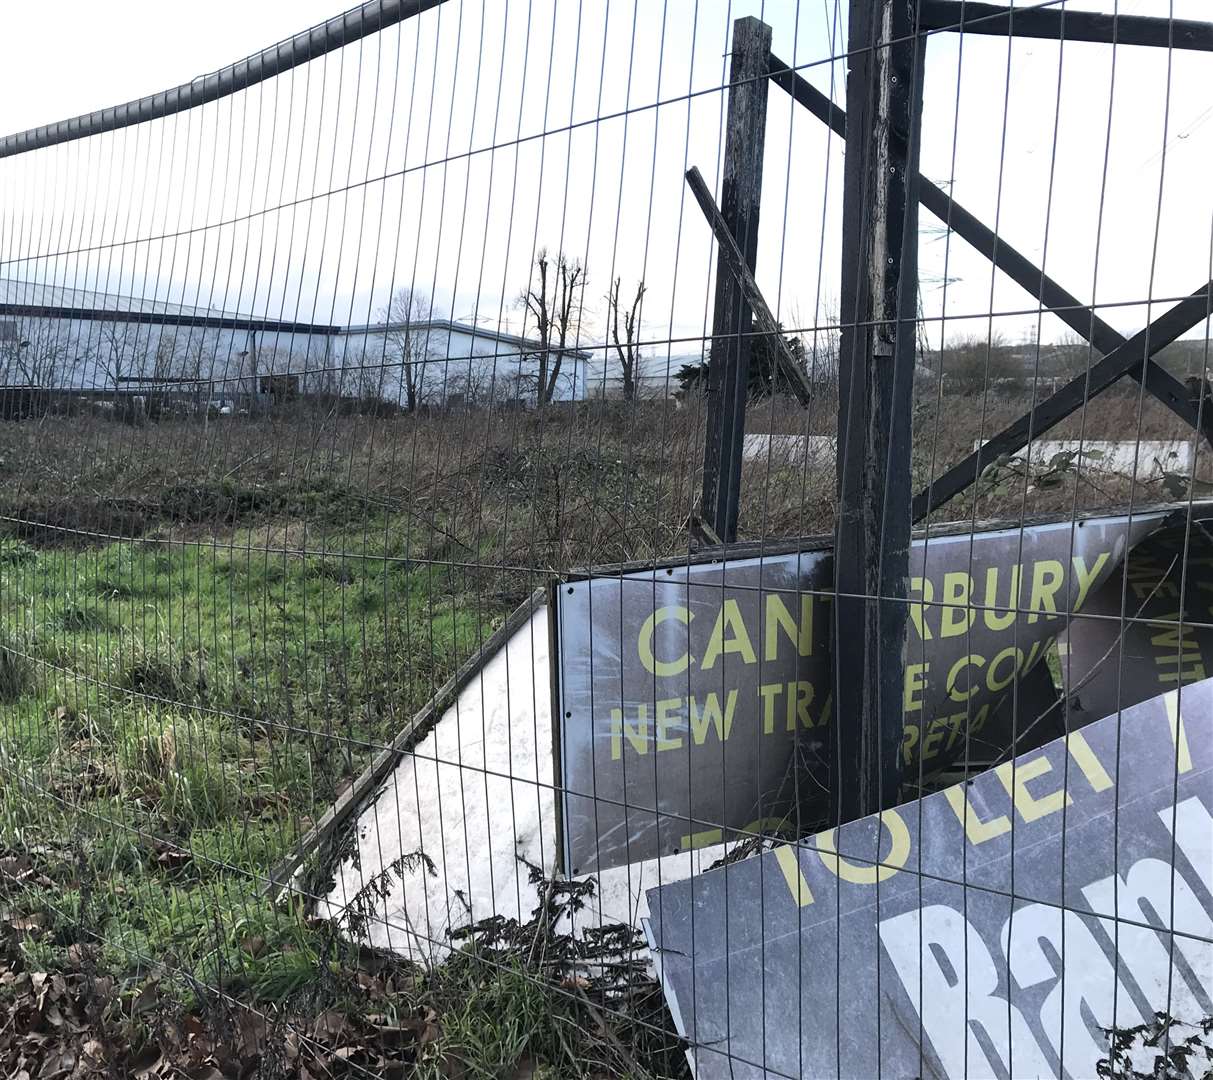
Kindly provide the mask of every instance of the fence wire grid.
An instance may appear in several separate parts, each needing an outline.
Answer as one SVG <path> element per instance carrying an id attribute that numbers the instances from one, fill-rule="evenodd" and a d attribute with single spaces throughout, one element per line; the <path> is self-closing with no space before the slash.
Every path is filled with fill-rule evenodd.
<path id="1" fill-rule="evenodd" d="M 0 138 L 0 996 L 6 1076 L 1213 1077 L 1213 392 L 1209 379 L 1213 218 L 1209 11 L 1196 0 L 991 4 L 946 0 L 371 0 L 220 70 L 140 100 Z"/>

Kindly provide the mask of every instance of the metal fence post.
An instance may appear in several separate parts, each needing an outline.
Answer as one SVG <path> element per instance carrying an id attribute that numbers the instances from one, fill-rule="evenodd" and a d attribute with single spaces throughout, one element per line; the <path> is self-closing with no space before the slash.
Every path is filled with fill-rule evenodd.
<path id="1" fill-rule="evenodd" d="M 703 521 L 726 543 L 736 539 L 751 340 L 751 310 L 722 252 L 718 257 L 707 390 L 707 416 L 701 513 Z M 753 272 L 756 262 L 765 129 L 771 28 L 752 16 L 734 21 L 720 206 L 724 218 Z"/>
<path id="2" fill-rule="evenodd" d="M 847 92 L 848 118 L 844 175 L 838 437 L 837 458 L 839 497 L 835 567 L 835 745 L 833 787 L 835 819 L 843 822 L 872 813 L 897 801 L 900 783 L 901 689 L 904 662 L 911 521 L 911 419 L 917 287 L 917 150 L 922 98 L 921 66 L 913 33 L 915 0 L 851 0 Z"/>

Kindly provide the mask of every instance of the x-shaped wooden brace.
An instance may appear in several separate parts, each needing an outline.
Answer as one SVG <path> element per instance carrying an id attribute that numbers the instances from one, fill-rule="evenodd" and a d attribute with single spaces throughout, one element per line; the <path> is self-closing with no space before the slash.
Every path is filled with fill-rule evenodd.
<path id="1" fill-rule="evenodd" d="M 920 177 L 919 202 L 1104 355 L 1095 364 L 993 437 L 934 481 L 913 499 L 913 520 L 919 521 L 974 482 L 984 467 L 1005 454 L 1015 453 L 1083 405 L 1085 401 L 1128 374 L 1213 445 L 1213 406 L 1202 409 L 1202 397 L 1191 393 L 1151 357 L 1209 315 L 1212 280 L 1128 340 L 925 177 Z M 847 113 L 771 53 L 769 71 L 771 80 L 844 138 Z"/>

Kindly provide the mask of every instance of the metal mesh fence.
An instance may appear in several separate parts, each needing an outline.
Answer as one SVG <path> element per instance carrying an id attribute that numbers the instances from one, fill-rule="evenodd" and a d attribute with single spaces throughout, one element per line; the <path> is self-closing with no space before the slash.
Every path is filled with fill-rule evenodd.
<path id="1" fill-rule="evenodd" d="M 219 71 L 153 97 L 0 139 L 0 829 L 6 995 L 37 1017 L 0 1042 L 9 1075 L 44 1067 L 147 1076 L 1203 1076 L 1213 1064 L 1213 521 L 1208 333 L 1213 250 L 1206 79 L 1213 29 L 1199 3 L 991 5 L 943 0 L 488 4 L 469 0 L 374 0 Z"/>

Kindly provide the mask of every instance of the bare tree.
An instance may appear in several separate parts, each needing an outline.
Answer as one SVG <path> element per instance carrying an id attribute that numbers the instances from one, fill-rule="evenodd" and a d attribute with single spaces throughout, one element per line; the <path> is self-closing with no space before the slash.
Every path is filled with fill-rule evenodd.
<path id="1" fill-rule="evenodd" d="M 130 337 L 130 323 L 114 321 L 102 323 L 100 328 L 101 350 L 101 367 L 115 392 L 121 388 L 120 384 L 130 373 L 134 360 L 132 344 Z"/>
<path id="2" fill-rule="evenodd" d="M 238 393 L 246 395 L 256 395 L 259 387 L 260 359 L 255 331 L 248 335 L 245 348 L 235 353 L 236 361 L 236 371 L 233 383 Z"/>
<path id="3" fill-rule="evenodd" d="M 832 304 L 828 304 L 811 318 L 807 319 L 793 306 L 792 321 L 796 327 L 812 327 L 808 332 L 802 331 L 795 335 L 800 340 L 808 374 L 816 392 L 820 394 L 833 394 L 837 388 L 840 346 L 839 318 L 836 309 Z"/>
<path id="4" fill-rule="evenodd" d="M 636 397 L 639 362 L 639 346 L 641 310 L 646 287 L 643 280 L 639 281 L 630 308 L 621 311 L 620 299 L 621 279 L 616 277 L 607 295 L 608 314 L 612 338 L 620 363 L 624 401 L 632 401 Z M 621 339 L 621 315 L 624 332 Z"/>
<path id="5" fill-rule="evenodd" d="M 34 320 L 24 324 L 13 323 L 13 331 L 0 340 L 0 376 L 8 383 L 14 375 L 28 386 L 53 387 L 61 372 L 67 353 L 66 341 L 59 327 L 46 320 Z"/>
<path id="6" fill-rule="evenodd" d="M 170 334 L 162 330 L 152 356 L 151 375 L 160 389 L 172 378 L 177 364 L 178 354 L 176 336 L 175 332 Z"/>
<path id="7" fill-rule="evenodd" d="M 430 320 L 434 315 L 432 298 L 421 292 L 405 287 L 397 289 L 381 315 L 388 328 L 385 335 L 385 361 L 389 356 L 400 368 L 400 385 L 404 395 L 406 408 L 412 413 L 424 400 L 426 393 L 425 379 L 427 362 L 430 358 L 429 352 Z M 382 366 L 378 373 L 378 396 L 382 396 L 385 374 Z"/>
<path id="8" fill-rule="evenodd" d="M 307 372 L 316 366 L 325 367 L 329 364 L 330 339 L 326 339 L 326 347 L 322 350 L 309 348 L 302 356 L 289 347 L 281 344 L 260 345 L 249 353 L 252 360 L 250 367 L 254 383 L 253 392 L 259 392 L 262 376 L 271 378 L 294 374 L 302 385 L 308 386 L 315 381 Z"/>
<path id="9" fill-rule="evenodd" d="M 341 393 L 343 397 L 351 395 L 367 406 L 377 409 L 380 403 L 386 401 L 386 374 L 384 362 L 376 363 L 374 356 L 362 347 L 355 352 L 351 350 L 343 355 Z"/>
<path id="10" fill-rule="evenodd" d="M 4 320 L 0 322 L 0 382 L 6 385 L 12 383 L 12 373 L 17 366 L 19 353 L 21 346 L 21 328 L 17 321 Z"/>
<path id="11" fill-rule="evenodd" d="M 520 299 L 528 317 L 524 321 L 524 337 L 527 319 L 534 319 L 539 346 L 537 353 L 536 402 L 540 408 L 553 399 L 570 338 L 577 339 L 581 327 L 586 270 L 579 260 L 571 260 L 563 253 L 557 254 L 554 265 L 547 249 L 541 249 L 537 254 L 531 283 Z"/>

